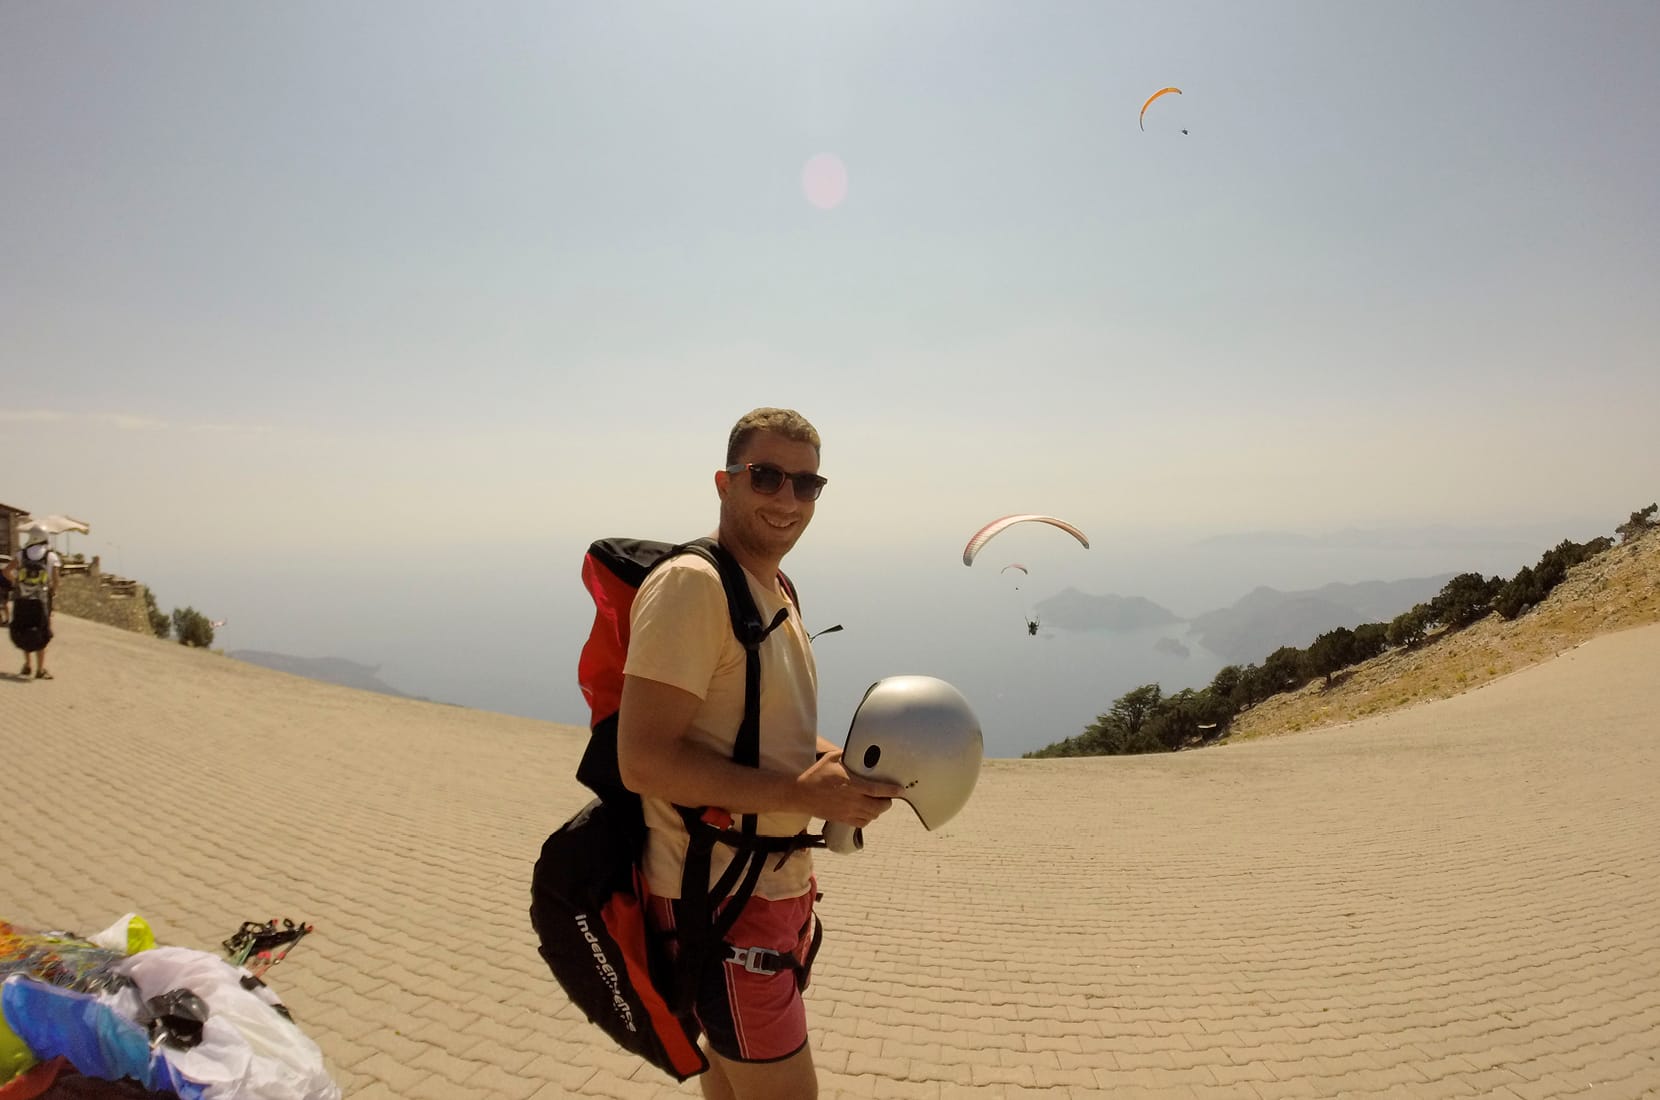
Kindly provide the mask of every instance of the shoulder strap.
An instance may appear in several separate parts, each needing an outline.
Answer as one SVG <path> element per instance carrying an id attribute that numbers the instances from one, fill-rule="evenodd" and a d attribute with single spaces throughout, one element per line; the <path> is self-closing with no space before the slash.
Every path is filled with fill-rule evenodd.
<path id="1" fill-rule="evenodd" d="M 690 836 L 683 869 L 681 941 L 677 964 L 678 1007 L 688 1012 L 695 997 L 700 968 L 705 964 L 710 947 L 723 942 L 754 890 L 768 853 L 780 847 L 757 837 L 758 814 L 746 814 L 737 835 L 707 820 L 702 811 L 678 806 Z M 740 563 L 714 540 L 703 538 L 676 549 L 699 553 L 716 566 L 726 593 L 734 634 L 746 651 L 745 704 L 732 759 L 749 767 L 759 767 L 760 647 L 770 633 L 788 619 L 788 608 L 781 609 L 769 624 L 764 625 Z M 712 849 L 716 842 L 732 845 L 735 855 L 712 888 L 709 884 Z M 781 581 L 794 604 L 794 590 L 787 580 Z M 807 846 L 798 842 L 784 850 Z"/>
<path id="2" fill-rule="evenodd" d="M 744 715 L 736 738 L 733 759 L 751 767 L 759 767 L 759 705 L 760 671 L 759 648 L 766 638 L 788 618 L 788 608 L 781 609 L 769 624 L 763 624 L 743 569 L 733 556 L 712 539 L 698 540 L 698 549 L 713 561 L 719 571 L 726 593 L 734 634 L 746 651 L 746 679 Z"/>

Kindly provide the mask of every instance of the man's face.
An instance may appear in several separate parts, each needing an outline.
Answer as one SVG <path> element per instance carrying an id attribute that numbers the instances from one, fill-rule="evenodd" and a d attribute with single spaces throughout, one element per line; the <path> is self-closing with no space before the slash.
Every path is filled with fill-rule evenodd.
<path id="1" fill-rule="evenodd" d="M 813 517 L 816 502 L 797 500 L 793 481 L 787 480 L 777 492 L 766 495 L 754 491 L 750 470 L 731 475 L 722 470 L 715 477 L 721 500 L 721 536 L 758 556 L 779 560 L 793 547 Z M 762 431 L 752 434 L 735 461 L 744 464 L 768 465 L 792 474 L 818 472 L 818 456 L 812 444 L 791 440 L 775 433 Z"/>

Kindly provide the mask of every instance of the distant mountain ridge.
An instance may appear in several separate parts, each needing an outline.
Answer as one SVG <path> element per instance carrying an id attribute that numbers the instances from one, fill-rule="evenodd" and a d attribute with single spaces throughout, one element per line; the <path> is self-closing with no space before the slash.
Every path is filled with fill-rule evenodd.
<path id="1" fill-rule="evenodd" d="M 1285 592 L 1261 585 L 1228 607 L 1209 611 L 1189 621 L 1146 598 L 1090 594 L 1071 587 L 1036 604 L 1034 610 L 1044 625 L 1069 630 L 1133 630 L 1188 622 L 1188 634 L 1213 653 L 1239 663 L 1259 662 L 1281 646 L 1305 647 L 1319 634 L 1341 627 L 1352 628 L 1366 622 L 1386 622 L 1435 596 L 1455 574 L 1448 573 L 1404 580 L 1328 584 L 1316 589 Z"/>
<path id="2" fill-rule="evenodd" d="M 1284 592 L 1265 586 L 1255 589 L 1230 607 L 1204 613 L 1191 621 L 1189 630 L 1209 651 L 1238 662 L 1258 662 L 1282 646 L 1306 647 L 1317 635 L 1341 627 L 1352 628 L 1366 622 L 1388 622 L 1403 612 L 1434 597 L 1456 574 L 1448 574 L 1386 582 L 1333 583 L 1311 590 Z"/>
<path id="3" fill-rule="evenodd" d="M 379 666 L 369 666 L 338 657 L 309 658 L 265 651 L 237 650 L 226 654 L 231 658 L 262 667 L 344 687 L 375 692 L 402 698 L 420 698 L 398 690 L 378 678 Z"/>
<path id="4" fill-rule="evenodd" d="M 1339 549 L 1360 550 L 1430 548 L 1455 551 L 1497 547 L 1509 547 L 1529 550 L 1538 545 L 1553 545 L 1560 540 L 1562 524 L 1540 525 L 1516 525 L 1498 528 L 1467 528 L 1443 524 L 1412 527 L 1372 529 L 1348 528 L 1316 534 L 1279 530 L 1261 530 L 1225 533 L 1200 539 L 1194 545 L 1201 548 L 1224 550 L 1280 550 Z M 1564 526 L 1597 529 L 1601 526 L 1595 521 L 1575 521 Z"/>

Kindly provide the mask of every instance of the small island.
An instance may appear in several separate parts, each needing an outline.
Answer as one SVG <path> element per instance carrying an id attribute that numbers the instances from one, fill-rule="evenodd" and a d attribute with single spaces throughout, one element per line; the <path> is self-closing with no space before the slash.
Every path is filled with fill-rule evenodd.
<path id="1" fill-rule="evenodd" d="M 1036 609 L 1041 620 L 1045 625 L 1074 630 L 1106 629 L 1111 630 L 1134 630 L 1157 626 L 1166 626 L 1185 621 L 1172 612 L 1142 597 L 1124 597 L 1116 595 L 1093 595 L 1068 587 L 1058 594 L 1038 603 Z"/>

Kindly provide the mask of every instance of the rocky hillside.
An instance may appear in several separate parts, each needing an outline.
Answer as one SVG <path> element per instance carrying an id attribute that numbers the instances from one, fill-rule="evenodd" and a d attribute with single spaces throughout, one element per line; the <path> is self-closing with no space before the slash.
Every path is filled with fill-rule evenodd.
<path id="1" fill-rule="evenodd" d="M 1660 529 L 1651 531 L 1574 568 L 1544 602 L 1512 622 L 1495 614 L 1454 634 L 1434 635 L 1416 648 L 1391 651 L 1339 675 L 1330 689 L 1319 679 L 1298 691 L 1272 698 L 1237 716 L 1227 740 L 1239 740 L 1325 727 L 1459 694 L 1517 670 L 1547 660 L 1599 634 L 1660 621 Z"/>

